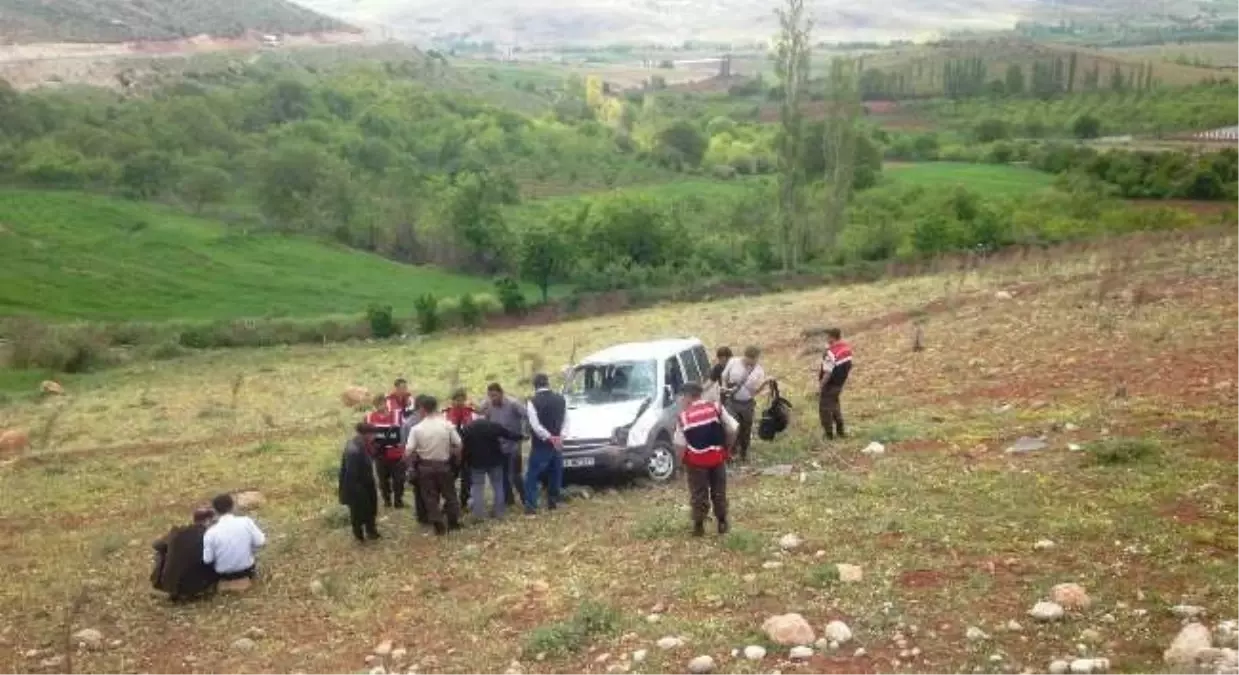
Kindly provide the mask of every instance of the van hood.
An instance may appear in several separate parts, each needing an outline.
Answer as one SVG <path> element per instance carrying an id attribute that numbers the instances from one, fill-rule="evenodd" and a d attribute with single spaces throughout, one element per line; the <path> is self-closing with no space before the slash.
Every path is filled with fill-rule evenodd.
<path id="1" fill-rule="evenodd" d="M 632 424 L 645 401 L 643 398 L 637 400 L 603 404 L 581 404 L 575 407 L 569 407 L 566 413 L 563 435 L 565 439 L 609 439 L 616 428 Z"/>

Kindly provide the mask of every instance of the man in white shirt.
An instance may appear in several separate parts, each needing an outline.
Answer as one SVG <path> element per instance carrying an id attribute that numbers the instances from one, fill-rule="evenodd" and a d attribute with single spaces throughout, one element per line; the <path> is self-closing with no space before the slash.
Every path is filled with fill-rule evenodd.
<path id="1" fill-rule="evenodd" d="M 721 375 L 722 391 L 727 410 L 739 424 L 735 446 L 739 461 L 746 462 L 755 418 L 756 398 L 769 384 L 763 368 L 758 362 L 761 352 L 757 346 L 750 346 L 745 349 L 743 357 L 734 357 L 728 362 Z"/>
<path id="2" fill-rule="evenodd" d="M 234 501 L 230 494 L 221 494 L 213 499 L 212 505 L 219 518 L 206 532 L 203 543 L 203 562 L 214 567 L 221 580 L 252 579 L 255 575 L 255 552 L 266 544 L 266 537 L 250 517 L 233 515 Z"/>

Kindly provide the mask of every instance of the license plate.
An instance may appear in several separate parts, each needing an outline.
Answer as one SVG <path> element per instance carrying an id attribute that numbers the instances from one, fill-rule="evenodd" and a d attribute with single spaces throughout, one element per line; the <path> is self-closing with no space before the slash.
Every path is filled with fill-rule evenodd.
<path id="1" fill-rule="evenodd" d="M 595 465 L 595 458 L 591 457 L 586 457 L 582 458 L 565 458 L 562 465 L 566 468 L 590 467 Z"/>

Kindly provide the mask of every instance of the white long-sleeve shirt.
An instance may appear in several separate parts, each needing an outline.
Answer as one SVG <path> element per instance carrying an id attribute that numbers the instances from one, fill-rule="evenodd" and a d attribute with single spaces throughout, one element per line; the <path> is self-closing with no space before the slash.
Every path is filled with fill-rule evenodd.
<path id="1" fill-rule="evenodd" d="M 244 571 L 255 565 L 254 552 L 266 544 L 266 537 L 251 518 L 228 513 L 221 516 L 215 524 L 208 529 L 204 536 L 203 545 L 203 563 L 214 566 L 216 573 L 226 574 Z"/>

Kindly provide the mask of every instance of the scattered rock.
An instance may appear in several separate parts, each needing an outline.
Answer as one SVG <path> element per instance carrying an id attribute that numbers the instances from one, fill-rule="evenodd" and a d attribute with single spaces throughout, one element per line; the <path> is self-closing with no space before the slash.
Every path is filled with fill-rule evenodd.
<path id="1" fill-rule="evenodd" d="M 813 646 L 818 650 L 821 651 L 827 651 L 830 647 L 831 641 L 824 637 L 817 639 Z M 835 646 L 837 647 L 837 643 Z"/>
<path id="2" fill-rule="evenodd" d="M 788 551 L 797 549 L 804 543 L 803 539 L 794 533 L 790 533 L 781 537 L 778 542 L 780 548 Z"/>
<path id="3" fill-rule="evenodd" d="M 664 650 L 669 650 L 676 649 L 684 645 L 684 641 L 681 637 L 669 636 L 660 639 L 657 641 L 656 646 Z"/>
<path id="4" fill-rule="evenodd" d="M 1004 655 L 995 653 L 997 654 L 990 655 L 989 660 L 994 663 L 1001 663 L 1004 659 Z"/>
<path id="5" fill-rule="evenodd" d="M 372 666 L 380 660 L 379 657 L 373 654 L 369 654 L 364 657 L 363 661 L 366 666 Z"/>
<path id="6" fill-rule="evenodd" d="M 1212 648 L 1212 635 L 1208 628 L 1201 624 L 1193 622 L 1185 625 L 1171 643 L 1169 649 L 1165 651 L 1163 657 L 1166 664 L 1177 667 L 1186 668 L 1194 665 L 1200 652 Z"/>
<path id="7" fill-rule="evenodd" d="M 853 654 L 853 658 L 861 658 L 867 656 L 867 651 L 863 648 L 857 648 Z"/>
<path id="8" fill-rule="evenodd" d="M 849 626 L 844 622 L 837 620 L 833 620 L 826 625 L 824 631 L 825 638 L 840 645 L 851 641 L 853 635 Z"/>
<path id="9" fill-rule="evenodd" d="M 1198 665 L 1218 675 L 1239 673 L 1239 653 L 1232 648 L 1203 650 L 1198 655 Z"/>
<path id="10" fill-rule="evenodd" d="M 386 669 L 382 666 L 375 666 L 369 670 L 369 675 L 387 675 Z"/>
<path id="11" fill-rule="evenodd" d="M 999 290 L 994 295 L 995 299 L 1005 301 L 1012 300 L 1014 296 L 1010 292 L 1003 290 Z"/>
<path id="12" fill-rule="evenodd" d="M 392 640 L 385 640 L 375 647 L 372 654 L 384 658 L 392 654 L 394 647 Z"/>
<path id="13" fill-rule="evenodd" d="M 92 650 L 100 650 L 104 645 L 104 636 L 100 631 L 90 628 L 86 628 L 78 631 L 73 634 L 73 642 L 81 648 Z"/>
<path id="14" fill-rule="evenodd" d="M 640 649 L 633 652 L 631 656 L 631 660 L 635 663 L 641 663 L 645 661 L 648 655 L 648 650 L 644 649 Z"/>
<path id="15" fill-rule="evenodd" d="M 64 663 L 64 657 L 60 655 L 56 655 L 41 660 L 39 664 L 41 668 L 58 668 Z"/>
<path id="16" fill-rule="evenodd" d="M 523 675 L 524 671 L 523 665 L 519 661 L 513 660 L 509 665 L 506 671 L 505 670 L 505 675 Z"/>
<path id="17" fill-rule="evenodd" d="M 743 649 L 743 655 L 746 660 L 757 661 L 764 659 L 768 651 L 763 647 L 759 645 L 749 645 Z"/>
<path id="18" fill-rule="evenodd" d="M 1074 583 L 1060 583 L 1053 587 L 1050 594 L 1051 600 L 1068 610 L 1081 610 L 1088 609 L 1091 605 L 1091 599 L 1081 585 Z"/>
<path id="19" fill-rule="evenodd" d="M 1148 610 L 1143 608 L 1138 608 L 1131 610 L 1131 614 L 1137 618 L 1141 618 L 1148 615 Z"/>
<path id="20" fill-rule="evenodd" d="M 595 658 L 595 663 L 600 664 L 606 663 L 611 657 L 611 653 L 604 653 Z"/>
<path id="21" fill-rule="evenodd" d="M 1091 673 L 1104 673 L 1109 669 L 1110 665 L 1109 660 L 1105 658 L 1082 658 L 1071 661 L 1069 665 L 1069 672 L 1078 675 L 1087 675 Z"/>
<path id="22" fill-rule="evenodd" d="M 783 563 L 779 561 L 767 561 L 762 564 L 762 568 L 766 570 L 772 570 L 781 568 L 783 565 Z"/>
<path id="23" fill-rule="evenodd" d="M 367 403 L 372 399 L 369 390 L 364 387 L 356 386 L 350 386 L 340 395 L 341 403 L 346 407 L 354 408 L 359 407 Z"/>
<path id="24" fill-rule="evenodd" d="M 1034 544 L 1034 550 L 1048 550 L 1054 548 L 1056 545 L 1054 541 L 1047 539 L 1041 539 Z"/>
<path id="25" fill-rule="evenodd" d="M 261 492 L 254 490 L 249 490 L 236 493 L 234 496 L 235 507 L 241 511 L 250 511 L 258 509 L 264 502 L 264 498 Z"/>
<path id="26" fill-rule="evenodd" d="M 650 609 L 650 613 L 655 614 L 662 614 L 667 612 L 667 606 L 662 602 L 658 602 Z"/>
<path id="27" fill-rule="evenodd" d="M 791 660 L 798 661 L 808 660 L 812 658 L 814 654 L 814 650 L 812 648 L 805 646 L 795 646 L 789 652 L 789 657 Z"/>
<path id="28" fill-rule="evenodd" d="M 62 385 L 55 381 L 50 380 L 46 380 L 41 383 L 40 388 L 41 392 L 45 395 L 62 395 L 64 392 Z"/>
<path id="29" fill-rule="evenodd" d="M 1043 601 L 1036 603 L 1028 613 L 1031 617 L 1040 621 L 1052 621 L 1057 620 L 1063 617 L 1064 611 L 1063 607 L 1054 602 L 1047 602 Z"/>
<path id="30" fill-rule="evenodd" d="M 397 648 L 392 651 L 391 656 L 392 661 L 396 663 L 400 663 L 406 658 L 407 654 L 407 650 L 404 648 Z"/>
<path id="31" fill-rule="evenodd" d="M 1116 623 L 1117 619 L 1113 614 L 1108 613 L 1100 617 L 1100 622 L 1108 624 L 1112 624 Z"/>
<path id="32" fill-rule="evenodd" d="M 257 644 L 253 639 L 242 637 L 233 642 L 232 645 L 233 650 L 243 652 L 250 652 L 257 648 Z"/>
<path id="33" fill-rule="evenodd" d="M 256 640 L 260 640 L 265 638 L 267 634 L 264 629 L 256 627 L 250 627 L 243 636 Z"/>
<path id="34" fill-rule="evenodd" d="M 848 583 L 857 582 L 863 580 L 863 568 L 857 565 L 838 563 L 836 566 L 840 582 Z"/>
<path id="35" fill-rule="evenodd" d="M 0 431 L 0 452 L 15 452 L 24 450 L 29 447 L 29 435 L 27 431 L 20 429 L 10 429 L 8 430 Z"/>
<path id="36" fill-rule="evenodd" d="M 1069 451 L 1075 452 L 1079 452 L 1084 449 L 1082 445 L 1075 443 L 1070 443 L 1066 446 Z"/>
<path id="37" fill-rule="evenodd" d="M 1234 649 L 1239 647 L 1239 621 L 1230 620 L 1219 623 L 1214 629 L 1214 637 L 1217 645 Z"/>
<path id="38" fill-rule="evenodd" d="M 769 617 L 763 624 L 762 629 L 774 643 L 785 646 L 795 646 L 812 644 L 816 638 L 813 628 L 800 614 L 791 613 Z"/>
<path id="39" fill-rule="evenodd" d="M 748 573 L 742 576 L 743 581 L 748 584 L 753 584 L 757 579 L 757 575 L 753 573 Z"/>
<path id="40" fill-rule="evenodd" d="M 652 624 L 659 623 L 662 619 L 662 614 L 653 613 L 655 614 L 650 614 L 645 617 L 646 622 Z"/>
<path id="41" fill-rule="evenodd" d="M 1064 430 L 1067 432 L 1074 432 L 1079 430 L 1079 426 L 1073 423 L 1069 422 L 1064 425 Z"/>
<path id="42" fill-rule="evenodd" d="M 1171 612 L 1178 617 L 1186 619 L 1194 619 L 1203 616 L 1206 612 L 1204 607 L 1192 605 L 1178 605 L 1171 608 Z"/>
<path id="43" fill-rule="evenodd" d="M 824 550 L 817 550 L 814 554 L 815 559 L 816 558 L 821 558 L 826 556 L 827 552 Z"/>
<path id="44" fill-rule="evenodd" d="M 1048 670 L 1051 675 L 1065 675 L 1070 669 L 1070 663 L 1065 660 L 1054 660 L 1049 666 Z"/>
<path id="45" fill-rule="evenodd" d="M 543 594 L 549 592 L 550 588 L 549 583 L 544 580 L 536 580 L 529 583 L 529 589 L 536 593 Z"/>
<path id="46" fill-rule="evenodd" d="M 864 448 L 861 451 L 862 454 L 869 456 L 880 456 L 885 454 L 885 448 L 883 444 L 875 441 L 870 443 Z"/>
<path id="47" fill-rule="evenodd" d="M 794 470 L 794 466 L 790 464 L 782 464 L 778 465 L 774 465 L 765 468 L 760 471 L 760 476 L 786 477 L 791 475 Z"/>
<path id="48" fill-rule="evenodd" d="M 321 580 L 315 579 L 310 582 L 309 589 L 312 594 L 316 596 L 321 596 L 325 594 L 325 586 Z"/>
<path id="49" fill-rule="evenodd" d="M 688 670 L 690 673 L 699 674 L 711 673 L 715 667 L 714 659 L 710 656 L 706 655 L 702 655 L 694 658 L 688 663 Z"/>
<path id="50" fill-rule="evenodd" d="M 1005 625 L 1006 630 L 1010 632 L 1020 632 L 1023 628 L 1021 624 L 1013 619 L 1008 621 Z"/>
<path id="51" fill-rule="evenodd" d="M 989 635 L 979 628 L 974 626 L 969 626 L 966 631 L 965 638 L 970 641 L 983 641 L 991 639 Z"/>
<path id="52" fill-rule="evenodd" d="M 1047 447 L 1047 442 L 1043 438 L 1025 437 L 1019 437 L 1016 442 L 1004 451 L 1008 454 L 1021 454 L 1044 449 Z"/>
<path id="53" fill-rule="evenodd" d="M 1080 640 L 1085 643 L 1090 644 L 1097 644 L 1102 641 L 1102 637 L 1099 631 L 1090 628 L 1082 631 L 1080 635 Z"/>

